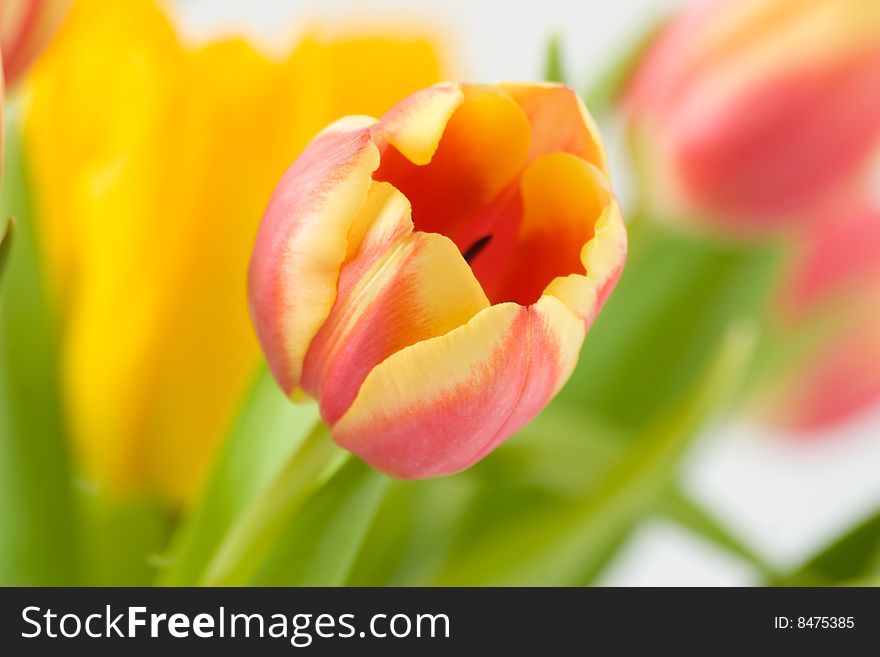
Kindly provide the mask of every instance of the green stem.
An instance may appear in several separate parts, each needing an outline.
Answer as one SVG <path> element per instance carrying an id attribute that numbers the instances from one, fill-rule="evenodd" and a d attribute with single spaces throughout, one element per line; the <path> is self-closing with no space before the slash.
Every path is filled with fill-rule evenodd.
<path id="1" fill-rule="evenodd" d="M 0 277 L 2 275 L 10 245 L 12 236 L 12 224 L 11 219 L 1 216 L 0 217 Z"/>
<path id="2" fill-rule="evenodd" d="M 553 35 L 548 42 L 546 51 L 545 74 L 545 79 L 550 82 L 566 83 L 566 73 L 563 64 L 563 59 L 561 51 L 561 41 L 559 35 Z"/>
<path id="3" fill-rule="evenodd" d="M 81 584 L 80 511 L 75 501 L 72 468 L 63 418 L 59 377 L 58 331 L 49 298 L 36 215 L 32 212 L 31 191 L 21 129 L 24 99 L 19 96 L 6 106 L 6 128 L 0 225 L 10 216 L 15 217 L 14 238 L 8 233 L 0 250 L 0 263 L 4 267 L 0 298 L 0 581 L 1 585 L 52 586 Z"/>
<path id="4" fill-rule="evenodd" d="M 329 440 L 329 431 L 323 423 L 318 423 L 275 478 L 251 504 L 229 531 L 206 568 L 200 584 L 208 586 L 234 586 L 247 584 L 287 523 L 306 501 L 341 465 L 347 457 Z"/>
<path id="5" fill-rule="evenodd" d="M 648 19 L 628 43 L 625 49 L 610 59 L 610 63 L 600 75 L 585 91 L 583 97 L 586 104 L 594 116 L 602 116 L 611 113 L 613 106 L 618 100 L 636 67 L 665 25 L 665 18 L 655 16 Z"/>

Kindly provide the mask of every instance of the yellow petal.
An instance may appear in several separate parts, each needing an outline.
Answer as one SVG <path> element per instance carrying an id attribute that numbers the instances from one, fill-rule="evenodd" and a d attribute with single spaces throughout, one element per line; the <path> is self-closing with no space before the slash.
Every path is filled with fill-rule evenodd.
<path id="1" fill-rule="evenodd" d="M 249 275 L 250 303 L 257 333 L 274 375 L 288 395 L 300 387 L 303 361 L 310 343 L 330 313 L 335 301 L 339 273 L 348 251 L 347 237 L 364 205 L 372 182 L 371 174 L 379 164 L 379 152 L 371 139 L 370 126 L 376 121 L 367 117 L 348 117 L 333 124 L 311 143 L 283 177 L 272 197 L 261 225 L 252 257 Z"/>
<path id="2" fill-rule="evenodd" d="M 508 267 L 490 293 L 493 298 L 507 299 L 527 304 L 539 298 L 549 282 L 560 276 L 586 273 L 580 257 L 582 249 L 593 237 L 595 224 L 612 200 L 604 175 L 592 164 L 577 156 L 564 152 L 555 152 L 537 157 L 526 168 L 521 177 L 522 216 L 515 245 Z M 578 312 L 584 313 L 585 308 L 578 308 Z"/>
<path id="3" fill-rule="evenodd" d="M 376 132 L 379 139 L 385 139 L 411 162 L 417 165 L 424 165 L 430 162 L 453 114 L 464 101 L 465 95 L 461 85 L 447 83 L 421 90 L 401 101 L 383 116 L 381 123 Z"/>
<path id="4" fill-rule="evenodd" d="M 507 83 L 498 86 L 507 92 L 520 106 L 528 117 L 532 132 L 530 159 L 549 153 L 563 152 L 578 156 L 595 165 L 605 176 L 609 175 L 607 158 L 598 127 L 577 93 L 567 86 L 553 83 L 537 84 L 519 84 Z"/>

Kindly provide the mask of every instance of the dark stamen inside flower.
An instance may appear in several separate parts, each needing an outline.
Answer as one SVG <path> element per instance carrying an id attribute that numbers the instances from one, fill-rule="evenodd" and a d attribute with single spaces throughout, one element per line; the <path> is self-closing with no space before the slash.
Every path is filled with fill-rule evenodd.
<path id="1" fill-rule="evenodd" d="M 463 254 L 465 260 L 470 264 L 488 245 L 492 239 L 493 235 L 489 234 L 480 238 L 471 245 Z"/>

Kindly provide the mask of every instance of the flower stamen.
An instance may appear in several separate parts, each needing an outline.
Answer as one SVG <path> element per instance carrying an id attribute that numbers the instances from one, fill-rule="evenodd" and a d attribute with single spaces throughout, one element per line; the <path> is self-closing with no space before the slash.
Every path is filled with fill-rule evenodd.
<path id="1" fill-rule="evenodd" d="M 493 238 L 493 234 L 488 234 L 475 241 L 463 254 L 465 261 L 469 264 L 485 249 Z"/>

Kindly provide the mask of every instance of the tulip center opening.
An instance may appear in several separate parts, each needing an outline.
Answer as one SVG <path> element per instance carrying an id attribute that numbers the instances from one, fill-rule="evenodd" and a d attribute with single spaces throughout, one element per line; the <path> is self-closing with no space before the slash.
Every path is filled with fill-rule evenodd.
<path id="1" fill-rule="evenodd" d="M 444 234 L 455 243 L 492 304 L 511 301 L 524 305 L 535 303 L 555 277 L 586 273 L 580 257 L 585 244 L 593 237 L 594 224 L 610 201 L 600 170 L 579 156 L 550 147 L 544 152 L 535 144 L 527 116 L 511 97 L 494 89 L 469 89 L 461 106 L 452 114 L 430 163 L 418 166 L 388 144 L 373 179 L 391 183 L 410 200 L 415 230 Z"/>
<path id="2" fill-rule="evenodd" d="M 470 246 L 467 250 L 463 252 L 463 257 L 468 264 L 471 264 L 476 258 L 488 245 L 492 239 L 492 234 L 486 235 L 480 238 Z"/>

